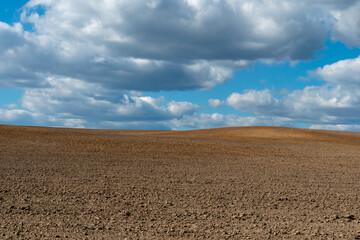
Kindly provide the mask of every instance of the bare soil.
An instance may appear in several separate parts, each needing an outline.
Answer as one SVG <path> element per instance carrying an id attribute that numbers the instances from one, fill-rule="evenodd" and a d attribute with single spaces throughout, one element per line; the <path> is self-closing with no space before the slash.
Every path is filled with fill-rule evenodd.
<path id="1" fill-rule="evenodd" d="M 0 125 L 0 239 L 205 239 L 360 239 L 360 134 L 355 133 L 264 127 L 229 128 L 191 131 L 146 131 L 90 130 L 10 126 Z"/>

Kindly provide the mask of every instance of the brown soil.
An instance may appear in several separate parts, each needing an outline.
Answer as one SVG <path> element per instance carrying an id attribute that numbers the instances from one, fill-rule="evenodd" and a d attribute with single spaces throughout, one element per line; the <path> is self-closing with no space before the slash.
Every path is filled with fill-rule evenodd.
<path id="1" fill-rule="evenodd" d="M 198 239 L 360 239 L 360 134 L 352 133 L 283 128 L 258 127 L 230 128 L 179 132 L 173 131 L 136 131 L 90 130 L 24 127 L 0 125 L 0 239 Z"/>

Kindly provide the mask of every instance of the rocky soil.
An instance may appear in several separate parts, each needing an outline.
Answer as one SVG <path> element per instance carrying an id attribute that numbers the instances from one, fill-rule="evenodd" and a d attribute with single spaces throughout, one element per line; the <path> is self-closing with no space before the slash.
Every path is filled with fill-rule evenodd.
<path id="1" fill-rule="evenodd" d="M 90 130 L 24 127 L 0 125 L 0 239 L 245 239 L 360 239 L 360 134 L 352 133 L 283 128 L 258 127 L 230 128 L 179 132 L 173 131 L 136 131 Z"/>

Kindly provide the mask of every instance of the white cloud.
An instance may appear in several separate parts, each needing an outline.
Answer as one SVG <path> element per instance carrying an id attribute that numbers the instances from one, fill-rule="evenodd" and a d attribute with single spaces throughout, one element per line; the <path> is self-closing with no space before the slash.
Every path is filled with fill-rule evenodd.
<path id="1" fill-rule="evenodd" d="M 211 107 L 217 108 L 222 106 L 226 103 L 225 102 L 218 99 L 209 99 L 208 102 Z"/>
<path id="2" fill-rule="evenodd" d="M 253 90 L 249 90 L 242 94 L 236 93 L 231 94 L 226 100 L 227 104 L 231 106 L 236 109 L 244 111 L 260 112 L 265 111 L 270 107 L 277 107 L 278 103 L 278 100 L 273 97 L 271 92 L 269 90 L 257 91 Z"/>
<path id="3" fill-rule="evenodd" d="M 317 128 L 323 127 L 327 129 L 355 129 L 359 122 L 360 116 L 360 89 L 358 88 L 359 80 L 359 58 L 340 61 L 316 70 L 316 72 L 326 83 L 322 86 L 308 86 L 301 90 L 297 90 L 287 93 L 280 99 L 276 99 L 269 90 L 257 91 L 251 90 L 244 93 L 234 93 L 229 96 L 227 100 L 227 104 L 238 110 L 255 113 L 257 117 L 281 117 L 289 119 L 285 122 L 292 123 L 298 122 L 312 124 L 312 127 Z"/>
<path id="4" fill-rule="evenodd" d="M 4 106 L 8 109 L 14 109 L 18 108 L 17 104 L 8 104 Z"/>
<path id="5" fill-rule="evenodd" d="M 332 124 L 334 125 L 326 124 L 315 124 L 310 126 L 311 129 L 320 129 L 327 130 L 344 131 L 360 131 L 360 125 L 358 124 L 347 124 L 349 125 L 341 124 Z"/>
<path id="6" fill-rule="evenodd" d="M 360 91 L 355 89 L 349 88 L 345 86 L 338 86 L 332 87 L 327 85 L 316 87 L 306 87 L 305 89 L 293 91 L 286 95 L 281 99 L 274 98 L 269 90 L 259 91 L 253 91 L 244 94 L 234 93 L 227 99 L 227 103 L 235 109 L 242 111 L 254 113 L 260 117 L 280 117 L 289 118 L 288 122 L 317 123 L 331 123 L 335 124 L 340 123 L 352 123 L 357 122 L 360 117 Z"/>
<path id="7" fill-rule="evenodd" d="M 330 65 L 326 65 L 322 68 L 320 68 L 315 72 L 322 77 L 325 81 L 343 85 L 346 84 L 351 84 L 360 85 L 360 56 L 354 59 L 348 59 L 336 62 L 336 63 Z"/>
<path id="8" fill-rule="evenodd" d="M 174 129 L 200 129 L 209 128 L 226 127 L 249 126 L 259 125 L 266 126 L 292 126 L 288 119 L 279 117 L 243 117 L 230 114 L 225 115 L 217 113 L 212 114 L 200 114 L 193 116 L 188 116 L 184 118 L 172 120 L 171 123 Z"/>
<path id="9" fill-rule="evenodd" d="M 175 116 L 180 117 L 186 115 L 193 115 L 196 111 L 198 108 L 199 107 L 195 104 L 188 102 L 180 102 L 170 101 L 172 102 L 168 103 L 168 110 Z"/>
<path id="10" fill-rule="evenodd" d="M 69 118 L 67 119 L 62 119 L 60 120 L 61 122 L 62 120 L 62 124 L 61 126 L 72 128 L 85 128 L 87 123 L 88 122 L 82 119 L 73 119 Z M 54 119 L 56 121 L 60 121 L 59 120 L 60 119 Z"/>
<path id="11" fill-rule="evenodd" d="M 39 89 L 29 89 L 25 91 L 21 101 L 23 110 L 13 110 L 15 114 L 18 111 L 22 111 L 28 114 L 36 114 L 40 116 L 43 121 L 51 122 L 51 125 L 71 127 L 115 127 L 128 126 L 132 128 L 150 128 L 152 123 L 154 127 L 156 126 L 164 126 L 172 120 L 194 115 L 199 107 L 195 104 L 187 102 L 177 102 L 173 101 L 166 103 L 164 98 L 155 98 L 148 96 L 132 96 L 127 92 L 121 92 L 104 88 L 100 85 L 70 78 L 59 78 L 49 77 L 47 80 L 48 87 Z M 7 117 L 7 121 L 11 122 L 14 118 Z"/>
<path id="12" fill-rule="evenodd" d="M 331 13 L 334 18 L 334 25 L 333 36 L 336 40 L 340 40 L 349 46 L 355 46 L 360 47 L 360 14 L 359 16 L 360 8 L 360 2 L 352 0 L 353 1 L 338 1 L 341 2 L 350 2 L 356 4 L 352 4 L 346 8 L 339 9 L 337 8 L 331 10 Z"/>
<path id="13" fill-rule="evenodd" d="M 8 110 L 4 109 L 0 109 L 0 121 L 3 122 L 13 122 L 17 120 L 19 120 L 23 118 L 27 118 L 29 117 L 31 118 L 36 117 L 36 114 L 32 114 L 31 112 L 25 110 L 15 109 Z"/>

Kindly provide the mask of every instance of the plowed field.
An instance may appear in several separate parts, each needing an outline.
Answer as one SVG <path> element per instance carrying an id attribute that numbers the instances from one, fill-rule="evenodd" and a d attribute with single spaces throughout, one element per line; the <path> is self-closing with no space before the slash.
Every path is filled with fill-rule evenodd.
<path id="1" fill-rule="evenodd" d="M 0 239 L 205 239 L 360 239 L 360 134 L 354 133 L 266 127 L 250 127 L 187 131 L 149 131 L 95 130 L 25 127 L 0 125 Z"/>

